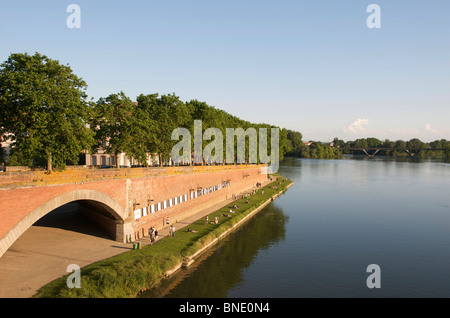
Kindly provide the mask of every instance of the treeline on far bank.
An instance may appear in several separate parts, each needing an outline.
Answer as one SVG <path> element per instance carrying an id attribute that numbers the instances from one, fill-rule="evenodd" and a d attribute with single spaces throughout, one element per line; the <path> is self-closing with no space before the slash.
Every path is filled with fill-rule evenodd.
<path id="1" fill-rule="evenodd" d="M 363 150 L 355 150 L 355 148 L 364 149 L 375 148 L 379 148 L 378 154 L 386 156 L 404 156 L 417 155 L 415 157 L 419 158 L 436 157 L 450 159 L 450 141 L 443 139 L 437 140 L 430 142 L 424 142 L 417 138 L 414 138 L 408 141 L 401 140 L 393 141 L 387 139 L 383 141 L 376 138 L 361 138 L 351 141 L 345 141 L 338 138 L 334 138 L 333 142 L 327 143 L 316 141 L 302 142 L 302 133 L 290 130 L 287 130 L 286 139 L 286 151 L 285 156 L 316 159 L 340 159 L 344 154 L 361 155 L 366 155 Z M 368 153 L 373 154 L 373 149 Z M 409 155 L 406 150 L 410 151 Z"/>
<path id="2" fill-rule="evenodd" d="M 302 135 L 300 132 L 289 130 L 287 130 L 286 139 L 287 137 L 286 146 L 286 151 L 285 156 L 304 158 L 317 159 L 337 159 L 342 158 L 343 153 L 338 147 L 333 147 L 329 144 L 324 143 L 316 141 L 312 141 L 305 143 L 302 140 Z"/>
<path id="3" fill-rule="evenodd" d="M 380 154 L 387 156 L 409 156 L 405 149 L 413 150 L 413 153 L 418 151 L 419 149 L 423 149 L 417 155 L 417 157 L 444 157 L 450 160 L 450 141 L 443 139 L 437 140 L 430 142 L 424 142 L 417 138 L 413 138 L 408 141 L 401 140 L 393 141 L 386 139 L 383 141 L 372 137 L 370 138 L 362 138 L 346 142 L 337 138 L 335 138 L 333 142 L 334 146 L 339 148 L 345 154 L 365 154 L 360 150 L 350 150 L 347 148 L 380 148 Z"/>

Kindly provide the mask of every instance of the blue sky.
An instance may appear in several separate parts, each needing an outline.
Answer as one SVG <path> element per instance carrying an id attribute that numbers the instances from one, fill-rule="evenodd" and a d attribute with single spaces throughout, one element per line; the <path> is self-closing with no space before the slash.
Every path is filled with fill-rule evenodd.
<path id="1" fill-rule="evenodd" d="M 250 121 L 271 123 L 302 132 L 305 140 L 329 140 L 336 137 L 346 140 L 372 136 L 382 139 L 410 139 L 414 137 L 427 141 L 443 138 L 450 139 L 450 1 L 388 0 L 244 1 L 163 0 L 131 1 L 26 1 L 16 0 L 0 2 L 0 60 L 4 61 L 13 52 L 42 53 L 65 64 L 69 63 L 75 73 L 87 82 L 89 96 L 97 99 L 122 90 L 134 100 L 141 93 L 174 93 L 185 101 L 197 99 Z M 81 7 L 81 29 L 68 29 L 66 7 L 73 2 Z M 373 2 L 381 7 L 381 29 L 368 29 L 366 7 Z"/>

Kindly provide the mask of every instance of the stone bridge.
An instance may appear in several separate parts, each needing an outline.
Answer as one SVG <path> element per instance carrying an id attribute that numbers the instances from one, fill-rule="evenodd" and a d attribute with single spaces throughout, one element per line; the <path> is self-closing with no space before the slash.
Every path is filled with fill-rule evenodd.
<path id="1" fill-rule="evenodd" d="M 219 166 L 196 166 L 112 169 L 91 169 L 84 167 L 69 167 L 66 171 L 47 173 L 43 171 L 13 172 L 0 173 L 0 256 L 31 226 L 42 217 L 57 208 L 74 201 L 85 207 L 86 215 L 107 233 L 112 239 L 122 242 L 129 242 L 137 240 L 153 226 L 159 229 L 165 226 L 167 218 L 171 221 L 180 220 L 229 198 L 234 194 L 244 191 L 268 179 L 266 172 L 267 167 L 263 165 L 221 165 Z"/>

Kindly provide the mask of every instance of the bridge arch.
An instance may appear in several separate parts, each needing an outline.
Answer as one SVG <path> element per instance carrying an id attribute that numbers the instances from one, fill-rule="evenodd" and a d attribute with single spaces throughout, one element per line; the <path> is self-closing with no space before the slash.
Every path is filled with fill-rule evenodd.
<path id="1" fill-rule="evenodd" d="M 99 191 L 91 190 L 75 190 L 58 196 L 37 207 L 18 222 L 0 241 L 0 252 L 0 256 L 4 254 L 9 247 L 28 229 L 36 222 L 44 216 L 56 209 L 66 204 L 76 201 L 87 204 L 96 209 L 100 208 L 105 213 L 109 214 L 112 221 L 116 223 L 115 235 L 114 239 L 121 242 L 123 234 L 120 228 L 123 227 L 124 221 L 127 216 L 125 208 L 113 198 L 106 194 Z"/>

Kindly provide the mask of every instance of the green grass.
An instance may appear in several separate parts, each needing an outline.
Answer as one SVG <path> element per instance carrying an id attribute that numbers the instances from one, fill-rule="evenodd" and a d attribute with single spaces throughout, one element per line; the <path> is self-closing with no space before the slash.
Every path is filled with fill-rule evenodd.
<path id="1" fill-rule="evenodd" d="M 81 288 L 75 288 L 71 289 L 67 287 L 66 281 L 69 274 L 54 281 L 42 287 L 34 297 L 57 298 L 79 298 L 83 297 L 96 298 L 116 298 L 135 297 L 141 291 L 149 289 L 155 286 L 163 279 L 166 272 L 211 242 L 277 193 L 284 192 L 291 181 L 278 175 L 274 175 L 278 180 L 264 186 L 264 195 L 259 188 L 256 194 L 235 201 L 209 215 L 209 224 L 206 224 L 203 218 L 177 231 L 174 237 L 165 237 L 159 240 L 152 245 L 143 246 L 142 249 L 132 250 L 87 266 L 81 269 Z M 240 209 L 233 209 L 234 214 L 229 213 L 230 208 L 236 204 Z M 214 217 L 218 217 L 220 223 L 212 224 Z M 187 232 L 187 228 L 199 232 L 195 233 Z M 230 214 L 232 217 L 224 217 L 223 214 Z M 276 185 L 276 189 L 270 188 Z"/>

